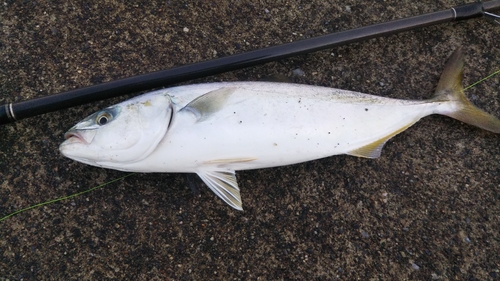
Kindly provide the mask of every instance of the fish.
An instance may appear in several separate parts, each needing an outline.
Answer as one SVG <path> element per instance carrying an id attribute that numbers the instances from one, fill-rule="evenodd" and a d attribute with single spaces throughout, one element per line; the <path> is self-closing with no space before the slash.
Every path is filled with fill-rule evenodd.
<path id="1" fill-rule="evenodd" d="M 402 132 L 424 117 L 433 114 L 444 115 L 495 133 L 500 133 L 500 119 L 474 106 L 464 95 L 462 81 L 464 61 L 462 51 L 459 47 L 450 57 L 445 66 L 433 97 L 426 100 L 402 100 L 325 87 L 288 83 L 264 82 L 222 82 L 186 85 L 153 91 L 133 98 L 94 113 L 75 125 L 64 134 L 65 140 L 59 147 L 61 154 L 76 161 L 93 166 L 131 172 L 154 173 L 196 173 L 213 192 L 232 208 L 242 211 L 242 201 L 235 171 L 267 168 L 295 164 L 340 154 L 371 158 L 379 158 L 385 143 L 394 136 Z"/>

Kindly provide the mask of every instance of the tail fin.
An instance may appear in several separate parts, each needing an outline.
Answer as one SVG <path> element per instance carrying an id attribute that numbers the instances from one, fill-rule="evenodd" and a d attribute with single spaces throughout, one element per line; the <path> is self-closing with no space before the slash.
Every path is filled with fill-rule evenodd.
<path id="1" fill-rule="evenodd" d="M 459 48 L 451 55 L 446 64 L 437 87 L 433 101 L 438 102 L 451 102 L 455 103 L 454 109 L 447 112 L 440 112 L 440 113 L 477 127 L 496 133 L 500 133 L 500 120 L 494 116 L 476 107 L 468 100 L 464 94 L 462 86 L 462 78 L 464 62 L 461 48 Z"/>

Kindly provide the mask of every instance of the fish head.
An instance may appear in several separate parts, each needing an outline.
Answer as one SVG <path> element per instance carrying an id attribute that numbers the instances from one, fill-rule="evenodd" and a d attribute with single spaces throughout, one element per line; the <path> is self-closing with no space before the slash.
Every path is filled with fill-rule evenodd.
<path id="1" fill-rule="evenodd" d="M 122 170 L 126 170 L 127 164 L 134 163 L 146 158 L 157 146 L 167 132 L 173 116 L 173 106 L 170 96 L 165 93 L 154 92 L 134 98 L 99 111 L 87 117 L 67 131 L 64 136 L 66 140 L 60 145 L 59 150 L 64 156 L 83 163 L 95 166 Z"/>

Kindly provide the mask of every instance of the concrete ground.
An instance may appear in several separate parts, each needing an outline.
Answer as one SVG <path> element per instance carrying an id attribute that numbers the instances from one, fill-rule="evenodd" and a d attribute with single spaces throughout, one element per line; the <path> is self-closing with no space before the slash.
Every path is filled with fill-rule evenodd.
<path id="1" fill-rule="evenodd" d="M 231 209 L 205 187 L 194 195 L 182 174 L 138 174 L 79 197 L 30 210 L 0 222 L 0 280 L 380 280 L 500 280 L 500 136 L 442 116 L 431 116 L 389 141 L 379 159 L 372 160 L 346 156 L 338 156 L 286 167 L 238 172 L 244 207 L 242 213 Z M 121 4 L 116 1 L 7 1 L 0 2 L 0 104 L 44 96 L 98 83 L 363 26 L 449 8 L 469 1 L 348 0 L 344 1 L 150 1 L 142 0 Z M 470 84 L 500 68 L 499 27 L 481 18 L 462 22 L 444 24 L 300 56 L 190 82 L 258 80 L 278 74 L 287 76 L 297 83 L 328 86 L 401 99 L 423 99 L 431 96 L 446 58 L 457 46 L 463 46 L 466 57 L 464 83 Z M 87 166 L 62 157 L 57 150 L 65 131 L 90 113 L 126 98 L 122 97 L 44 115 L 0 127 L 0 217 L 30 205 L 79 192 L 120 177 L 125 173 Z M 500 74 L 465 92 L 477 106 L 500 117 Z"/>

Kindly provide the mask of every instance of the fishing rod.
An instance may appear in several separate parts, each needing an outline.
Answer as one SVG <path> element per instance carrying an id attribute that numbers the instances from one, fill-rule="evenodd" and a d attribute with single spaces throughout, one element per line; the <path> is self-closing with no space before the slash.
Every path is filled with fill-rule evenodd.
<path id="1" fill-rule="evenodd" d="M 10 103 L 0 106 L 0 124 L 12 123 L 18 120 L 75 106 L 110 98 L 166 86 L 172 84 L 252 66 L 290 57 L 369 39 L 399 33 L 405 31 L 447 22 L 465 20 L 485 16 L 492 18 L 496 23 L 500 23 L 500 17 L 492 12 L 500 8 L 500 0 L 471 3 L 444 10 L 368 26 L 329 34 L 289 43 L 265 48 L 220 58 L 177 67 L 169 69 L 131 77 L 77 89 L 57 94 L 16 103 Z"/>

